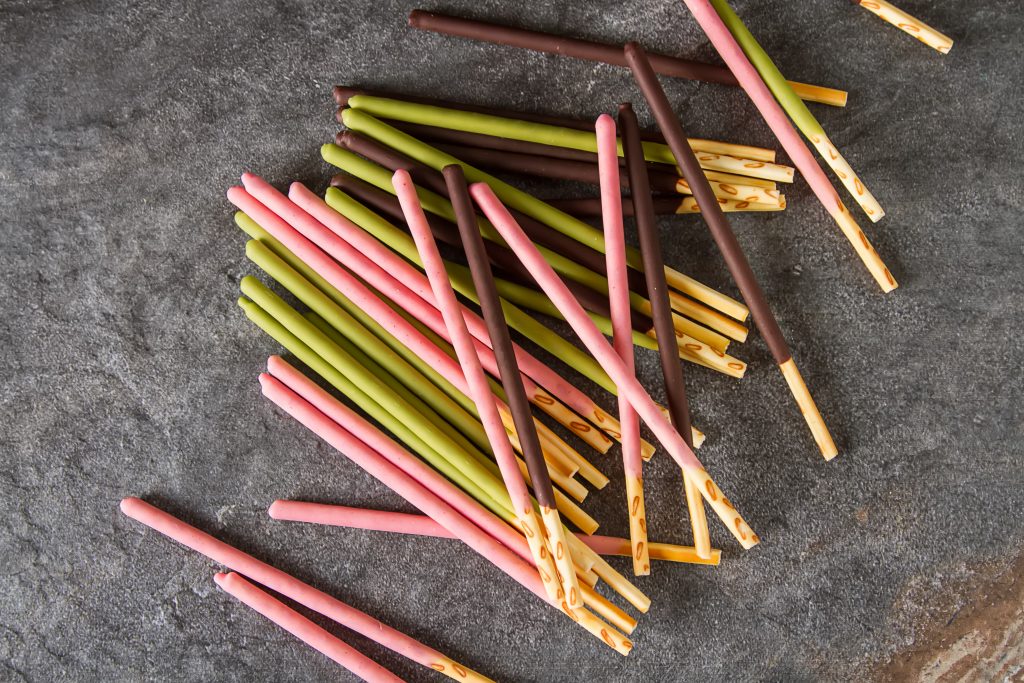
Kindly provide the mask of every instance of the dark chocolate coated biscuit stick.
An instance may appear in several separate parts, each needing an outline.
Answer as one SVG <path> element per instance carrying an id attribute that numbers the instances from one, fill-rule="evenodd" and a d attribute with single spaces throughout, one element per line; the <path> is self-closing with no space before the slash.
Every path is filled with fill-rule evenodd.
<path id="1" fill-rule="evenodd" d="M 640 244 L 656 336 L 662 338 L 673 330 L 667 283 L 664 274 L 664 264 L 644 158 L 637 120 L 631 105 L 626 103 L 619 106 L 619 125 Z M 690 411 L 681 362 L 660 345 L 659 355 L 667 398 L 670 421 L 687 443 L 692 448 Z M 684 477 L 684 488 L 691 519 L 695 547 L 700 557 L 707 558 L 711 555 L 710 537 L 701 495 Z"/>
<path id="2" fill-rule="evenodd" d="M 479 231 L 476 214 L 461 166 L 451 165 L 442 169 L 445 178 L 482 311 L 488 330 L 503 386 L 533 485 L 534 492 L 566 591 L 566 599 L 570 609 L 582 606 L 581 600 L 572 592 L 578 588 L 571 558 L 565 556 L 569 552 L 564 530 L 555 503 L 553 490 L 546 464 L 544 460 L 529 404 L 522 382 L 511 339 L 485 251 L 483 238 Z"/>
<path id="3" fill-rule="evenodd" d="M 618 46 L 592 41 L 560 36 L 487 22 L 414 9 L 409 15 L 409 25 L 415 28 L 465 38 L 626 67 L 626 63 Z M 657 72 L 669 76 L 736 86 L 738 82 L 733 74 L 724 67 L 653 53 L 651 59 Z M 802 99 L 838 106 L 845 106 L 848 94 L 834 89 L 794 82 L 789 83 Z"/>
<path id="4" fill-rule="evenodd" d="M 831 460 L 837 453 L 837 449 L 812 398 L 793 360 L 789 347 L 727 219 L 719 206 L 694 154 L 687 143 L 687 139 L 678 118 L 673 111 L 643 49 L 636 43 L 628 43 L 624 50 L 625 57 L 695 197 L 702 210 L 702 214 L 746 303 L 750 308 L 753 319 L 784 376 L 824 457 Z"/>

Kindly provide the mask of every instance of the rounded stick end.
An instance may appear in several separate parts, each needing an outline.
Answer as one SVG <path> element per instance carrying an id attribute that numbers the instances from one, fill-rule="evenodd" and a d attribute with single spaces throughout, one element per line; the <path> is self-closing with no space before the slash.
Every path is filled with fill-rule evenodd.
<path id="1" fill-rule="evenodd" d="M 796 401 L 818 447 L 825 460 L 831 460 L 838 454 L 838 450 L 820 413 L 794 361 L 791 358 L 779 366 Z"/>
<path id="2" fill-rule="evenodd" d="M 342 108 L 347 107 L 348 100 L 358 92 L 356 89 L 348 86 L 337 85 L 332 88 L 332 96 L 338 106 Z"/>
<path id="3" fill-rule="evenodd" d="M 410 13 L 407 21 L 409 27 L 416 28 L 420 27 L 423 19 L 427 13 L 419 9 L 413 9 Z"/>
<path id="4" fill-rule="evenodd" d="M 133 512 L 138 509 L 139 506 L 144 504 L 142 500 L 136 497 L 126 497 L 120 502 L 119 507 L 123 514 L 130 517 L 134 517 Z"/>
<path id="5" fill-rule="evenodd" d="M 623 46 L 623 51 L 627 59 L 634 59 L 645 56 L 645 53 L 641 45 L 636 41 L 629 41 Z"/>
<path id="6" fill-rule="evenodd" d="M 274 519 L 280 519 L 281 508 L 284 503 L 285 502 L 279 499 L 274 501 L 268 508 L 268 516 Z"/>

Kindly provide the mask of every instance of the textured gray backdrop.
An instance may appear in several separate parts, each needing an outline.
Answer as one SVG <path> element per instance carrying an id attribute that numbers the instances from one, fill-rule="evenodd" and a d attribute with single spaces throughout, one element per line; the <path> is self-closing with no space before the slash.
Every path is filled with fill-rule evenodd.
<path id="1" fill-rule="evenodd" d="M 412 32 L 404 24 L 413 2 L 10 2 L 0 3 L 1 466 L 0 485 L 0 680 L 348 680 L 346 673 L 262 621 L 212 587 L 214 566 L 120 516 L 117 501 L 138 494 L 347 600 L 497 679 L 518 681 L 739 680 L 847 680 L 872 676 L 966 606 L 970 588 L 1005 570 L 1021 550 L 1022 341 L 1017 332 L 1022 305 L 1020 12 L 1013 0 L 960 3 L 906 0 L 900 3 L 957 39 L 945 58 L 842 0 L 734 3 L 784 71 L 794 79 L 849 88 L 850 107 L 813 109 L 889 212 L 884 222 L 866 229 L 903 287 L 883 297 L 802 181 L 787 189 L 790 208 L 782 215 L 741 215 L 733 221 L 843 453 L 835 462 L 822 463 L 758 335 L 736 352 L 752 364 L 746 380 L 734 381 L 688 366 L 695 419 L 710 435 L 701 457 L 765 541 L 743 553 L 716 522 L 711 527 L 725 554 L 719 570 L 660 564 L 639 583 L 655 600 L 627 660 L 612 654 L 456 543 L 273 523 L 264 510 L 278 496 L 406 510 L 398 500 L 261 399 L 255 377 L 276 345 L 253 328 L 235 306 L 238 279 L 250 271 L 223 192 L 249 169 L 281 185 L 298 178 L 322 190 L 329 173 L 317 149 L 336 132 L 329 89 L 334 83 L 360 84 L 532 110 L 590 116 L 638 95 L 624 70 Z M 609 40 L 639 39 L 652 49 L 711 60 L 707 42 L 680 2 L 448 2 L 426 6 Z M 771 146 L 772 136 L 740 90 L 673 80 L 664 84 L 692 134 Z M 673 265 L 727 291 L 735 291 L 698 217 L 664 220 L 663 237 Z M 678 474 L 661 455 L 647 470 L 652 537 L 687 542 Z M 586 502 L 608 533 L 626 533 L 616 450 L 600 461 L 614 482 Z M 441 680 L 357 637 L 343 637 L 412 680 Z M 661 395 L 653 353 L 641 363 L 646 384 Z"/>

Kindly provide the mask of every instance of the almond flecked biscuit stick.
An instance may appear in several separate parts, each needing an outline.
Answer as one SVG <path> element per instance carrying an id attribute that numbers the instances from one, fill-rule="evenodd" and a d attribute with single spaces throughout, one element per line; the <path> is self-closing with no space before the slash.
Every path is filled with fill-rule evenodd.
<path id="1" fill-rule="evenodd" d="M 948 54 L 954 42 L 952 39 L 893 5 L 885 0 L 851 0 L 852 4 L 860 6 L 871 12 L 880 18 L 943 54 Z"/>
<path id="2" fill-rule="evenodd" d="M 603 224 L 605 238 L 609 296 L 613 328 L 613 346 L 628 370 L 635 375 L 633 344 L 629 335 L 629 310 L 627 270 L 615 123 L 607 114 L 597 119 L 595 129 L 597 140 Z M 650 563 L 643 481 L 639 417 L 625 396 L 618 396 L 619 417 L 622 428 L 622 450 L 633 568 L 635 576 L 650 574 Z"/>
<path id="3" fill-rule="evenodd" d="M 838 225 L 882 290 L 887 293 L 899 286 L 848 210 L 767 86 L 708 0 L 683 0 L 728 67 L 732 71 L 818 199 Z"/>
<path id="4" fill-rule="evenodd" d="M 427 239 L 420 233 L 425 229 L 429 232 L 422 210 L 415 216 L 415 206 L 407 206 L 410 201 L 415 202 L 415 193 L 409 198 L 408 173 L 404 179 L 396 173 L 395 186 L 427 267 L 427 273 L 435 292 L 435 297 L 443 314 L 471 396 L 475 402 L 517 516 L 550 599 L 557 601 L 564 600 L 572 610 L 582 605 L 575 573 L 570 567 L 568 573 L 571 583 L 567 581 L 560 586 L 560 571 L 564 580 L 565 567 L 556 567 L 553 557 L 549 554 L 542 525 L 535 513 L 532 501 L 520 472 L 474 345 L 452 291 L 435 245 L 431 252 L 428 245 L 419 244 Z M 520 434 L 520 441 L 537 494 L 538 483 L 543 490 L 543 481 L 538 482 L 534 455 L 530 450 L 529 439 Z M 545 499 L 548 492 L 553 501 L 553 491 L 544 491 L 538 494 L 538 500 Z M 437 281 L 443 274 L 444 284 Z"/>
<path id="5" fill-rule="evenodd" d="M 426 645 L 329 595 L 287 574 L 137 498 L 130 497 L 121 500 L 120 509 L 125 515 L 220 564 L 229 568 L 313 610 L 383 646 L 424 666 L 436 670 L 457 681 L 482 683 L 490 679 L 454 661 Z"/>
<path id="6" fill-rule="evenodd" d="M 586 347 L 614 380 L 636 411 L 688 477 L 698 486 L 702 494 L 743 548 L 751 548 L 760 540 L 709 476 L 689 446 L 674 428 L 635 376 L 631 375 L 622 360 L 588 317 L 555 273 L 545 261 L 490 188 L 485 183 L 474 183 L 470 189 L 473 198 L 517 254 L 545 292 L 562 311 L 570 325 Z"/>
<path id="7" fill-rule="evenodd" d="M 337 663 L 369 683 L 401 683 L 402 679 L 351 647 L 335 636 L 248 581 L 237 572 L 215 574 L 214 580 L 222 590 Z"/>
<path id="8" fill-rule="evenodd" d="M 638 123 L 630 104 L 619 105 L 619 119 L 622 140 L 641 251 L 645 264 L 645 270 L 656 329 L 664 329 L 671 324 L 667 284 L 664 277 L 663 258 L 647 177 L 647 168 L 642 162 L 642 151 Z M 673 425 L 692 449 L 693 444 L 690 434 L 691 422 L 689 404 L 682 367 L 678 359 L 669 354 L 659 353 L 670 418 Z M 702 499 L 692 480 L 684 476 L 683 482 L 695 545 L 701 557 L 710 557 L 711 545 Z"/>
<path id="9" fill-rule="evenodd" d="M 823 457 L 830 461 L 837 453 L 837 448 L 797 368 L 785 338 L 727 218 L 718 206 L 704 177 L 700 172 L 695 157 L 686 145 L 681 123 L 673 111 L 641 47 L 635 43 L 628 43 L 624 51 L 635 78 L 660 127 L 679 159 L 681 170 L 690 181 L 699 202 L 707 205 L 702 215 L 721 253 L 729 271 L 750 308 L 754 321 L 785 378 Z"/>

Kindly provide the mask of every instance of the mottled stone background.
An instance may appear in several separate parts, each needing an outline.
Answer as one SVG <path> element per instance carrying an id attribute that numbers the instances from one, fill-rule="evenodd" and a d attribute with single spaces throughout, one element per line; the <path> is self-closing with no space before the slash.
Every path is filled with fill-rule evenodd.
<path id="1" fill-rule="evenodd" d="M 956 38 L 951 55 L 942 56 L 842 0 L 734 3 L 791 78 L 850 89 L 850 107 L 813 109 L 889 213 L 867 231 L 903 286 L 883 297 L 802 181 L 787 189 L 789 209 L 781 215 L 737 215 L 734 224 L 842 450 L 836 462 L 822 463 L 759 336 L 736 350 L 752 367 L 742 382 L 688 366 L 695 419 L 710 435 L 701 457 L 765 541 L 743 553 L 715 521 L 711 529 L 725 552 L 720 569 L 660 565 L 639 583 L 655 600 L 627 660 L 612 654 L 456 543 L 273 523 L 264 510 L 278 496 L 405 510 L 404 504 L 261 399 L 255 377 L 277 345 L 254 329 L 235 306 L 238 279 L 251 271 L 223 192 L 249 169 L 281 185 L 298 178 L 322 190 L 330 173 L 317 151 L 336 131 L 329 87 L 344 82 L 546 112 L 592 116 L 638 94 L 625 70 L 412 32 L 404 24 L 413 2 L 0 2 L 0 320 L 0 458 L 0 678 L 6 680 L 345 681 L 348 674 L 256 617 L 213 587 L 215 566 L 121 517 L 117 501 L 138 494 L 393 624 L 497 679 L 521 681 L 752 680 L 793 681 L 910 678 L 973 665 L 988 679 L 1011 673 L 1020 633 L 1018 557 L 1022 546 L 1022 311 L 1021 14 L 1014 0 L 962 3 L 904 0 L 900 4 Z M 447 2 L 425 6 L 607 40 L 639 39 L 651 49 L 712 60 L 711 48 L 680 2 Z M 773 138 L 740 90 L 668 80 L 665 87 L 692 134 L 765 145 Z M 698 217 L 665 219 L 662 232 L 672 264 L 728 292 L 735 291 Z M 678 472 L 660 455 L 647 470 L 652 537 L 687 542 Z M 586 502 L 609 533 L 626 533 L 617 451 L 599 460 L 614 482 Z M 412 680 L 440 680 L 357 636 L 343 638 Z M 651 391 L 661 394 L 654 355 L 645 352 L 640 367 Z"/>

